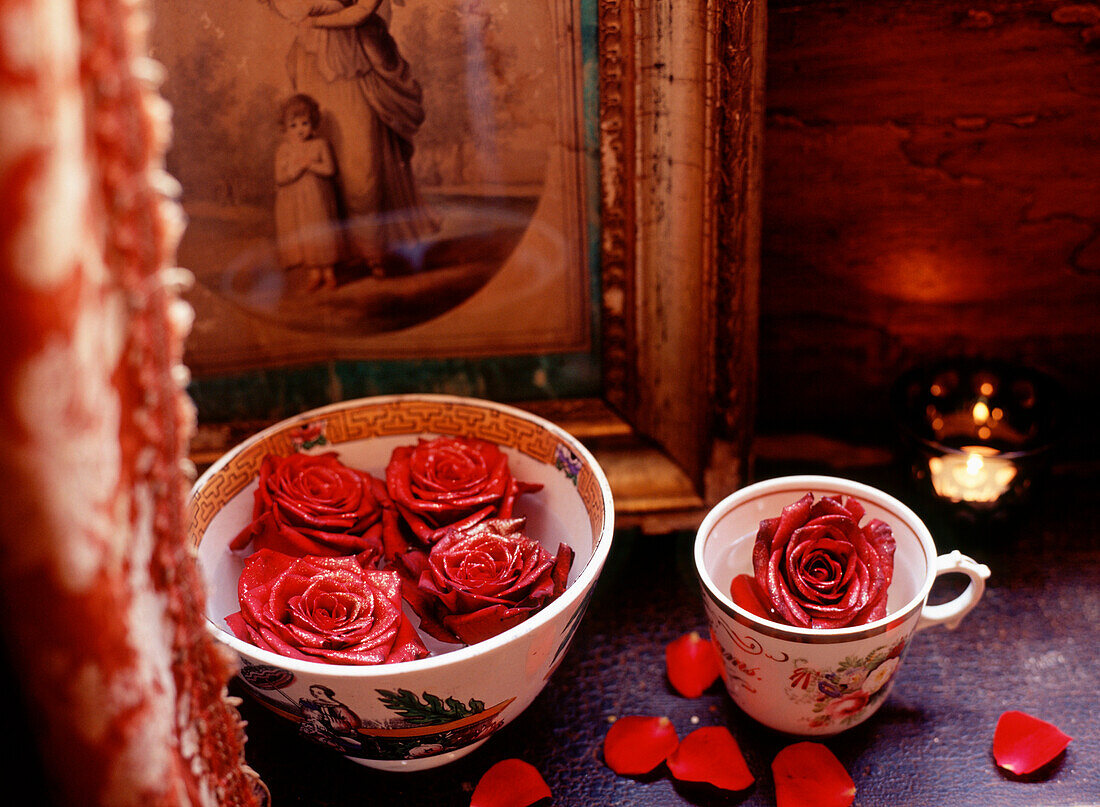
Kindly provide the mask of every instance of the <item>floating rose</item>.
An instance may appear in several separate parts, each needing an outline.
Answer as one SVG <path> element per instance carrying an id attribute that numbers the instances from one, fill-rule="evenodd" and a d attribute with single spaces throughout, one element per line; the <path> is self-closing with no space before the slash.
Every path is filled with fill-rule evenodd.
<path id="1" fill-rule="evenodd" d="M 1073 739 L 1052 724 L 1020 711 L 1011 710 L 1001 714 L 995 729 L 993 744 L 993 754 L 997 765 L 1017 775 L 1029 774 L 1049 763 L 1064 750 Z"/>
<path id="2" fill-rule="evenodd" d="M 847 807 L 854 801 L 856 789 L 853 781 L 843 765 L 828 748 L 820 743 L 805 741 L 784 747 L 776 756 L 771 765 L 775 784 L 777 807 Z"/>
<path id="3" fill-rule="evenodd" d="M 470 807 L 528 807 L 538 801 L 551 797 L 551 790 L 537 769 L 525 761 L 514 758 L 498 761 L 484 773 L 475 787 L 471 798 Z"/>
<path id="4" fill-rule="evenodd" d="M 669 770 L 675 778 L 681 781 L 706 783 L 725 790 L 736 791 L 743 790 L 751 786 L 755 780 L 734 737 L 725 726 L 709 726 L 694 730 L 683 739 L 667 759 Z"/>
<path id="5" fill-rule="evenodd" d="M 630 715 L 619 718 L 613 723 L 605 736 L 603 747 L 604 761 L 615 773 L 628 776 L 643 775 L 651 772 L 675 751 L 679 743 L 679 738 L 671 721 L 666 717 Z"/>
<path id="6" fill-rule="evenodd" d="M 858 525 L 865 513 L 863 506 L 854 498 L 824 497 L 816 501 L 810 492 L 799 500 L 784 508 L 780 516 L 762 521 L 754 544 L 753 561 L 755 580 L 776 613 L 775 619 L 800 627 L 833 628 L 864 624 L 885 616 L 888 589 L 892 576 L 895 543 L 890 526 L 875 518 L 863 526 Z"/>
<path id="7" fill-rule="evenodd" d="M 394 449 L 386 469 L 386 484 L 390 495 L 403 518 L 419 541 L 430 545 L 439 539 L 445 526 L 467 527 L 489 518 L 511 518 L 516 497 L 521 493 L 539 490 L 542 486 L 517 481 L 511 476 L 506 455 L 493 443 L 473 438 L 442 436 L 429 440 L 420 440 L 416 446 L 402 446 Z"/>
<path id="8" fill-rule="evenodd" d="M 340 664 L 373 664 L 409 661 L 429 654 L 402 611 L 400 576 L 395 572 L 362 568 L 354 557 L 292 557 L 263 548 L 249 557 L 237 585 L 241 610 L 225 619 L 235 636 L 264 649 L 292 658 Z"/>
<path id="9" fill-rule="evenodd" d="M 670 683 L 677 692 L 685 697 L 692 698 L 698 697 L 718 679 L 721 669 L 720 658 L 712 643 L 694 631 L 683 635 L 669 643 L 665 649 L 666 671 Z"/>
<path id="10" fill-rule="evenodd" d="M 406 585 L 406 599 L 421 618 L 421 629 L 442 641 L 473 643 L 489 638 L 523 621 L 564 592 L 573 558 L 573 549 L 562 543 L 554 557 L 538 542 L 524 534 L 525 518 L 512 519 L 491 519 L 463 529 L 448 528 L 427 554 L 421 551 L 411 551 L 402 557 L 408 578 L 417 585 Z"/>
<path id="11" fill-rule="evenodd" d="M 393 509 L 383 483 L 368 474 L 342 465 L 334 451 L 316 455 L 294 454 L 285 457 L 269 454 L 263 458 L 259 473 L 259 485 L 255 493 L 252 520 L 230 543 L 230 549 L 241 550 L 251 545 L 252 551 L 267 549 L 293 556 L 334 556 L 366 553 L 364 565 L 382 554 L 384 513 L 386 508 Z"/>

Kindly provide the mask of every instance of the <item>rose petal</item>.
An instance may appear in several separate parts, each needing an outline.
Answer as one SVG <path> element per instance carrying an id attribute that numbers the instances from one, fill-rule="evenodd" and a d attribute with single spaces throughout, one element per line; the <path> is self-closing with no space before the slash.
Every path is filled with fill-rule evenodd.
<path id="1" fill-rule="evenodd" d="M 568 586 L 568 577 L 575 555 L 574 550 L 568 545 L 563 543 L 559 544 L 551 574 L 553 585 L 553 597 L 557 598 Z"/>
<path id="2" fill-rule="evenodd" d="M 1022 712 L 1013 710 L 1004 712 L 999 719 L 994 733 L 993 752 L 997 765 L 1017 775 L 1028 774 L 1050 762 L 1062 752 L 1072 739 L 1052 724 Z"/>
<path id="3" fill-rule="evenodd" d="M 665 649 L 666 668 L 669 681 L 675 690 L 685 697 L 692 698 L 698 697 L 718 679 L 721 671 L 721 663 L 717 652 L 711 642 L 701 637 L 699 633 L 693 631 L 678 638 L 667 645 Z"/>
<path id="4" fill-rule="evenodd" d="M 472 613 L 444 615 L 441 621 L 446 631 L 459 638 L 461 642 L 470 645 L 489 639 L 521 623 L 534 613 L 535 609 L 529 608 L 512 607 L 496 604 L 483 607 Z"/>
<path id="5" fill-rule="evenodd" d="M 775 783 L 777 807 L 847 807 L 854 801 L 856 789 L 853 781 L 841 763 L 827 747 L 819 743 L 806 741 L 787 746 L 777 754 L 771 766 Z"/>
<path id="6" fill-rule="evenodd" d="M 741 574 L 735 576 L 731 582 L 730 592 L 731 598 L 735 604 L 757 616 L 774 621 L 776 618 L 754 576 L 747 574 Z"/>
<path id="7" fill-rule="evenodd" d="M 667 759 L 669 770 L 676 779 L 683 781 L 704 782 L 725 790 L 744 790 L 753 784 L 755 780 L 734 737 L 725 726 L 710 726 L 697 729 L 686 736 Z"/>
<path id="8" fill-rule="evenodd" d="M 865 515 L 865 509 L 861 502 L 852 497 L 845 497 L 842 505 L 848 512 L 856 523 L 859 523 Z"/>
<path id="9" fill-rule="evenodd" d="M 649 773 L 668 757 L 678 745 L 679 739 L 672 722 L 666 717 L 630 715 L 619 718 L 609 729 L 604 739 L 603 750 L 605 763 L 615 772 L 621 775 L 639 775 Z"/>
<path id="10" fill-rule="evenodd" d="M 514 758 L 498 761 L 484 773 L 474 789 L 469 807 L 527 807 L 552 795 L 550 789 L 537 769 L 525 761 Z"/>

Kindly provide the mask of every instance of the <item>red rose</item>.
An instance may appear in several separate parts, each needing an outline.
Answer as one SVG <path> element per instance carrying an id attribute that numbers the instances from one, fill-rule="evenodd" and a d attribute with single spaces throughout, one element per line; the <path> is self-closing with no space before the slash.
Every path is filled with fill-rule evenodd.
<path id="1" fill-rule="evenodd" d="M 406 522 L 420 541 L 429 544 L 439 539 L 442 528 L 452 526 L 459 528 L 470 526 L 488 518 L 511 518 L 515 497 L 521 493 L 540 489 L 541 485 L 518 482 L 511 476 L 506 455 L 494 444 L 480 439 L 442 436 L 431 440 L 420 440 L 416 446 L 402 446 L 394 450 L 386 470 L 386 483 L 389 494 Z"/>
<path id="2" fill-rule="evenodd" d="M 355 557 L 293 557 L 263 548 L 249 557 L 237 584 L 241 610 L 225 619 L 236 637 L 270 651 L 296 659 L 342 664 L 371 664 L 401 662 L 425 657 L 429 653 L 402 611 L 401 582 L 397 572 L 363 568 Z"/>
<path id="3" fill-rule="evenodd" d="M 473 643 L 489 638 L 523 621 L 557 597 L 566 587 L 574 552 L 565 544 L 560 545 L 556 556 L 552 556 L 540 543 L 524 535 L 525 518 L 491 519 L 464 529 L 449 529 L 432 547 L 430 553 L 415 551 L 401 557 L 416 584 L 406 586 L 406 598 L 421 617 L 421 629 L 443 641 Z"/>
<path id="4" fill-rule="evenodd" d="M 853 498 L 825 497 L 815 502 L 812 494 L 808 493 L 798 501 L 784 508 L 779 517 L 761 521 L 753 552 L 754 578 L 775 611 L 774 617 L 795 626 L 815 628 L 836 628 L 867 623 L 886 616 L 887 592 L 892 576 L 895 543 L 890 526 L 875 518 L 860 528 L 859 523 L 865 513 L 863 505 Z"/>
<path id="5" fill-rule="evenodd" d="M 848 692 L 828 702 L 825 708 L 826 714 L 835 719 L 842 719 L 857 714 L 866 706 L 870 698 L 870 693 L 861 689 Z"/>
<path id="6" fill-rule="evenodd" d="M 265 548 L 293 556 L 334 556 L 367 553 L 362 559 L 365 565 L 382 553 L 384 512 L 388 506 L 391 511 L 390 519 L 396 519 L 383 482 L 366 473 L 344 466 L 333 452 L 315 455 L 295 454 L 285 457 L 268 454 L 262 461 L 259 476 L 259 486 L 255 493 L 252 521 L 230 543 L 230 549 L 240 550 L 252 543 L 253 551 Z"/>

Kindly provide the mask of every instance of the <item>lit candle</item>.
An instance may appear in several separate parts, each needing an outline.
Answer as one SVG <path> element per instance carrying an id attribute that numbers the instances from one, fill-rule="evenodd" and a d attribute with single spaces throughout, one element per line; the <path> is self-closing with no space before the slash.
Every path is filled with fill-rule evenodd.
<path id="1" fill-rule="evenodd" d="M 994 502 L 1006 491 L 1018 472 L 1011 460 L 1003 458 L 997 450 L 987 446 L 963 446 L 959 453 L 929 458 L 929 468 L 933 485 L 937 495 L 955 502 Z"/>
<path id="2" fill-rule="evenodd" d="M 964 518 L 998 516 L 1025 500 L 1048 467 L 1049 451 L 1060 432 L 1060 414 L 1065 401 L 1059 383 L 1042 373 L 996 360 L 955 358 L 908 370 L 892 387 L 892 400 L 904 458 L 913 480 L 921 490 L 947 506 L 948 511 Z"/>

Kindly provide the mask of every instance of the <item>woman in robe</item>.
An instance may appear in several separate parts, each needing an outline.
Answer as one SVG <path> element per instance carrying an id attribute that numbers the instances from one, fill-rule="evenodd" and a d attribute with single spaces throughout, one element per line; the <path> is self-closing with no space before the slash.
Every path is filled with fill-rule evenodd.
<path id="1" fill-rule="evenodd" d="M 436 231 L 439 225 L 418 197 L 411 165 L 414 137 L 424 119 L 421 89 L 388 30 L 389 0 L 272 0 L 272 8 L 296 25 L 297 32 L 286 61 L 293 90 L 315 98 L 325 118 L 326 135 L 335 151 L 350 243 L 377 274 L 385 254 L 396 245 L 420 240 Z"/>

